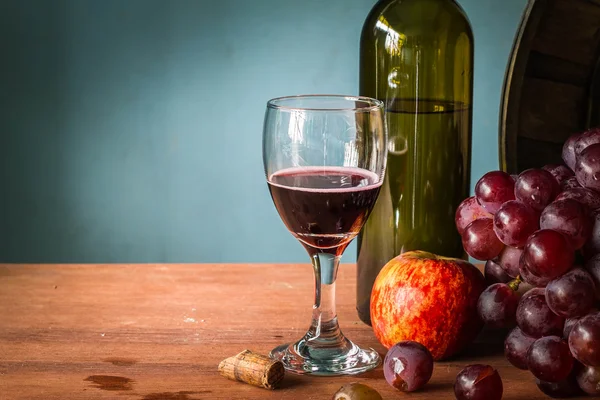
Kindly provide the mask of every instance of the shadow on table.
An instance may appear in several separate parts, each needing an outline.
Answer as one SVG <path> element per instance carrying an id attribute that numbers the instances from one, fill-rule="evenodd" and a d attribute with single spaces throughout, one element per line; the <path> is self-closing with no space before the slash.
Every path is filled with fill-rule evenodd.
<path id="1" fill-rule="evenodd" d="M 280 389 L 284 389 L 291 388 L 305 384 L 306 384 L 306 377 L 304 376 L 298 375 L 291 373 L 286 373 L 284 380 L 281 383 L 279 387 Z"/>

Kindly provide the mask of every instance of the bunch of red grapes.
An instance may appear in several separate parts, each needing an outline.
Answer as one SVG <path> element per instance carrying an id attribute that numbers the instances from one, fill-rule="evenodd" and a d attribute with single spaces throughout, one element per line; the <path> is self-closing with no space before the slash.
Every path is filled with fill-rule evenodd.
<path id="1" fill-rule="evenodd" d="M 498 171 L 488 172 L 476 183 L 475 196 L 464 200 L 456 211 L 456 226 L 461 235 L 465 251 L 474 258 L 486 261 L 485 274 L 489 286 L 481 295 L 478 302 L 479 315 L 490 328 L 512 328 L 505 340 L 505 356 L 515 367 L 528 370 L 535 376 L 538 387 L 545 393 L 553 397 L 567 397 L 584 392 L 595 396 L 600 393 L 600 127 L 570 137 L 564 145 L 562 155 L 565 165 L 547 165 L 539 169 L 528 169 L 517 176 Z"/>

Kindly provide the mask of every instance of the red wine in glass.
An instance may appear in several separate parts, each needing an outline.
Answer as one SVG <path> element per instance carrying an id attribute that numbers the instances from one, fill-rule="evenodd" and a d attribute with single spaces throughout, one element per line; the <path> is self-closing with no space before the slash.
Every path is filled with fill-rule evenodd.
<path id="1" fill-rule="evenodd" d="M 381 358 L 375 349 L 360 347 L 344 336 L 339 326 L 335 303 L 335 292 L 337 273 L 344 250 L 364 225 L 377 199 L 384 176 L 387 157 L 387 141 L 383 103 L 373 98 L 339 95 L 299 95 L 268 100 L 263 127 L 263 158 L 265 173 L 272 199 L 284 224 L 306 249 L 314 274 L 314 300 L 310 325 L 303 337 L 294 342 L 281 344 L 270 351 L 270 357 L 283 363 L 287 371 L 300 374 L 330 375 L 347 375 L 365 372 L 379 365 Z"/>
<path id="2" fill-rule="evenodd" d="M 283 221 L 291 233 L 306 245 L 320 249 L 325 253 L 329 248 L 335 253 L 341 253 L 348 243 L 358 234 L 374 205 L 382 183 L 375 173 L 360 168 L 344 167 L 314 167 L 289 168 L 278 171 L 269 177 L 268 184 L 274 203 Z"/>

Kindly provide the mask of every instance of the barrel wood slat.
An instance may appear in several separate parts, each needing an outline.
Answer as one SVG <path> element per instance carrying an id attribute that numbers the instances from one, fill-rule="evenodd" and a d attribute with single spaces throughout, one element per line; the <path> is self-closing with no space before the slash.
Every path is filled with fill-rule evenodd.
<path id="1" fill-rule="evenodd" d="M 596 125 L 600 122 L 600 84 L 598 80 L 600 49 L 600 1 L 580 0 L 531 0 L 526 8 L 514 44 L 506 75 L 500 116 L 500 160 L 501 168 L 513 173 L 550 163 L 561 163 L 561 144 L 571 134 Z"/>

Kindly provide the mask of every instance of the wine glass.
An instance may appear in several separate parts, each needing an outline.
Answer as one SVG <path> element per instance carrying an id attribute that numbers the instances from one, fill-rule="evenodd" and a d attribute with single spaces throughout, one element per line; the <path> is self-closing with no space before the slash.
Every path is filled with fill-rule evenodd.
<path id="1" fill-rule="evenodd" d="M 375 203 L 384 177 L 387 151 L 387 135 L 382 102 L 366 97 L 327 95 L 305 95 L 278 98 L 268 101 L 263 130 L 263 160 L 269 189 L 277 211 L 288 229 L 306 249 L 311 259 L 315 278 L 315 297 L 311 325 L 304 337 L 295 343 L 278 346 L 270 354 L 272 358 L 281 360 L 287 370 L 301 374 L 335 375 L 360 373 L 376 367 L 380 361 L 378 353 L 372 349 L 361 349 L 343 335 L 338 324 L 335 303 L 335 282 L 340 259 L 347 246 L 360 231 Z"/>

